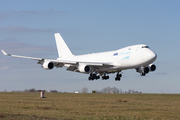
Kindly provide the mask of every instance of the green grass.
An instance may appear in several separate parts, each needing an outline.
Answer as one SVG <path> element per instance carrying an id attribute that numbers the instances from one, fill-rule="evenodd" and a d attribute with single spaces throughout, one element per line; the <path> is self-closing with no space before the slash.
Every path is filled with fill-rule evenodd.
<path id="1" fill-rule="evenodd" d="M 153 120 L 180 120 L 180 94 L 84 94 L 62 93 L 45 93 L 45 98 L 40 98 L 40 93 L 16 92 L 0 92 L 0 120 L 13 120 L 22 119 L 35 120 L 33 119 L 40 120 L 44 119 L 51 120 L 94 120 Z"/>

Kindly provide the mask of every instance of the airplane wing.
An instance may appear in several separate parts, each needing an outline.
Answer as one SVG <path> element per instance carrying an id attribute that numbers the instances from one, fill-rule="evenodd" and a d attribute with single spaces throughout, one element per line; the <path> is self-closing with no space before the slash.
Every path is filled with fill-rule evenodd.
<path id="1" fill-rule="evenodd" d="M 63 66 L 67 67 L 67 70 L 76 72 L 80 72 L 77 69 L 80 64 L 84 64 L 89 66 L 90 68 L 91 66 L 91 69 L 103 68 L 107 68 L 115 66 L 112 64 L 114 63 L 108 63 L 94 62 L 90 62 L 84 61 L 86 62 L 80 61 L 74 61 L 60 60 L 56 60 L 48 59 L 40 58 L 30 57 L 24 56 L 14 55 L 8 54 L 4 51 L 2 49 L 2 53 L 7 56 L 15 57 L 20 58 L 30 59 L 34 60 L 38 60 L 38 64 L 41 64 L 44 68 L 43 64 L 46 63 L 53 63 L 54 66 L 58 68 L 59 67 L 63 67 Z"/>
<path id="2" fill-rule="evenodd" d="M 1 50 L 4 55 L 9 56 L 21 58 L 23 58 L 35 60 L 44 60 L 41 58 L 37 58 L 31 57 L 21 56 L 15 55 L 7 54 L 5 51 Z"/>
<path id="3" fill-rule="evenodd" d="M 29 57 L 25 56 L 13 55 L 7 53 L 3 50 L 1 50 L 4 55 L 13 57 L 22 58 L 34 60 L 38 60 L 39 61 L 38 64 L 41 64 L 45 61 L 49 61 L 54 63 L 58 65 L 60 65 L 57 63 L 65 63 L 65 61 L 61 61 L 48 59 L 41 58 Z M 67 61 L 66 60 L 67 64 L 77 64 L 75 62 Z"/>

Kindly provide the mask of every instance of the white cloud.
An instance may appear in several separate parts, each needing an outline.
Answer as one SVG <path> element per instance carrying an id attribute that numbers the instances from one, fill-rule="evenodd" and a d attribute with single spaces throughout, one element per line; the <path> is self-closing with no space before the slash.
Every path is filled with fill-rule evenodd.
<path id="1" fill-rule="evenodd" d="M 0 70 L 7 70 L 11 67 L 7 66 L 3 66 L 5 67 L 1 67 Z"/>
<path id="2" fill-rule="evenodd" d="M 0 15 L 0 19 L 5 19 L 6 17 L 6 15 Z"/>
<path id="3" fill-rule="evenodd" d="M 26 55 L 24 54 L 29 55 L 35 57 L 45 57 L 53 54 L 54 52 L 55 50 L 56 52 L 55 48 L 54 48 L 50 46 L 36 46 L 23 43 L 18 42 L 11 40 L 9 42 L 7 38 L 7 40 L 5 39 L 1 41 L 0 42 L 0 49 L 3 50 L 4 50 L 8 53 L 10 52 L 11 54 Z M 2 57 L 2 55 L 1 53 L 0 58 Z M 1 58 L 1 61 L 0 62 L 3 60 Z M 2 53 L 1 51 L 0 52 Z"/>
<path id="4" fill-rule="evenodd" d="M 9 17 L 17 16 L 21 17 L 32 16 L 42 16 L 46 15 L 59 14 L 65 14 L 68 12 L 62 11 L 55 11 L 51 9 L 50 10 L 44 11 L 40 11 L 26 10 L 16 11 L 18 10 L 9 11 L 3 10 L 5 11 L 0 11 L 0 19 L 11 18 Z"/>
<path id="5" fill-rule="evenodd" d="M 17 33 L 32 32 L 54 32 L 58 30 L 53 29 L 41 29 L 33 28 L 29 28 L 18 26 L 5 26 L 7 27 L 2 27 L 1 26 L 0 31 L 4 32 Z"/>

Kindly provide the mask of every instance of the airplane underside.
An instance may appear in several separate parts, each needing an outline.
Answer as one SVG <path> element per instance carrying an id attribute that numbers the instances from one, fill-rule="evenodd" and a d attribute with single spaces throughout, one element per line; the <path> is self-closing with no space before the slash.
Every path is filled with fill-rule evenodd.
<path id="1" fill-rule="evenodd" d="M 125 68 L 121 70 L 116 68 L 108 68 L 108 70 L 107 68 L 105 72 L 103 68 L 103 70 L 97 70 L 93 72 L 90 73 L 88 79 L 94 81 L 92 80 L 96 80 L 100 79 L 100 75 L 102 79 L 102 80 L 106 80 L 110 78 L 109 77 L 107 74 L 115 73 L 117 72 L 116 76 L 115 77 L 115 81 L 120 81 L 122 76 L 122 72 L 120 71 L 125 70 L 126 70 Z M 138 72 L 139 72 L 141 76 L 145 76 L 147 74 L 151 71 L 155 71 L 156 70 L 156 66 L 153 64 L 151 64 L 145 67 L 140 67 L 135 69 L 137 73 Z M 132 68 L 133 70 L 133 67 Z"/>

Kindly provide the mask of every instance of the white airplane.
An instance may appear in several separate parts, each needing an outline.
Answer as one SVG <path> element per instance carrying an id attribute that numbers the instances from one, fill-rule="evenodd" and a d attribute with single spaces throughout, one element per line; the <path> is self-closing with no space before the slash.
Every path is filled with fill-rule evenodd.
<path id="1" fill-rule="evenodd" d="M 56 43 L 59 57 L 55 60 L 49 59 L 30 57 L 14 55 L 8 54 L 2 50 L 3 54 L 6 55 L 14 57 L 30 59 L 39 61 L 38 62 L 38 64 L 41 64 L 44 69 L 49 70 L 54 68 L 54 66 L 58 68 L 59 67 L 63 67 L 63 66 L 67 68 L 67 70 L 77 72 L 89 74 L 89 80 L 101 79 L 100 78 L 101 75 L 103 80 L 109 79 L 109 76 L 106 74 L 114 73 L 118 72 L 115 78 L 116 81 L 120 81 L 120 79 L 122 76 L 121 70 L 134 69 L 142 75 L 140 76 L 144 76 L 151 71 L 155 71 L 156 67 L 153 63 L 156 59 L 157 58 L 157 54 L 150 49 L 147 45 L 142 44 L 129 46 L 118 50 L 105 52 L 97 53 L 82 55 L 76 55 L 78 56 L 73 55 L 68 47 L 59 33 L 56 33 L 55 36 Z"/>

